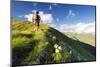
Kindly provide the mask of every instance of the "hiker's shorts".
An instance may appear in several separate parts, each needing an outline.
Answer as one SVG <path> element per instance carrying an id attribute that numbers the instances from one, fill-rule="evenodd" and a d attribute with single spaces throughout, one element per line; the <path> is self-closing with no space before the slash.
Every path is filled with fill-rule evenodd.
<path id="1" fill-rule="evenodd" d="M 35 20 L 35 25 L 38 26 L 39 26 L 39 20 Z"/>

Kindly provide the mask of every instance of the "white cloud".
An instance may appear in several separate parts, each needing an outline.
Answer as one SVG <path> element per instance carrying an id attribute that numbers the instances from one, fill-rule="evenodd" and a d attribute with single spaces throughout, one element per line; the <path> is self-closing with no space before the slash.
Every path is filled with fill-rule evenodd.
<path id="1" fill-rule="evenodd" d="M 35 14 L 37 10 L 33 10 L 31 11 Z"/>
<path id="2" fill-rule="evenodd" d="M 52 10 L 52 6 L 50 4 L 49 9 L 50 10 Z"/>
<path id="3" fill-rule="evenodd" d="M 69 24 L 71 25 L 65 24 L 63 24 L 58 27 L 60 28 L 56 28 L 62 32 L 69 32 L 82 33 L 91 33 L 95 34 L 95 22 L 90 23 L 86 23 L 80 22 L 81 23 L 73 24 Z"/>
<path id="4" fill-rule="evenodd" d="M 50 26 L 56 29 L 57 29 L 56 24 L 52 23 L 51 24 L 47 24 Z"/>
<path id="5" fill-rule="evenodd" d="M 20 15 L 18 17 L 20 18 L 24 16 Z"/>
<path id="6" fill-rule="evenodd" d="M 33 3 L 33 6 L 37 6 L 37 3 Z"/>
<path id="7" fill-rule="evenodd" d="M 69 10 L 67 17 L 67 18 L 74 17 L 77 15 L 71 10 Z"/>
<path id="8" fill-rule="evenodd" d="M 48 13 L 46 15 L 43 11 L 39 11 L 39 14 L 41 18 L 42 23 L 46 23 L 51 24 L 53 23 L 53 18 L 52 14 Z M 24 14 L 24 19 L 25 17 L 28 21 L 32 21 L 32 16 L 35 14 L 36 10 L 32 10 L 33 14 L 32 13 L 25 15 Z"/>
<path id="9" fill-rule="evenodd" d="M 24 18 L 28 19 L 27 20 L 32 22 L 32 18 L 33 14 L 28 14 L 23 16 L 25 17 Z"/>
<path id="10" fill-rule="evenodd" d="M 46 14 L 42 13 L 42 15 L 40 12 L 41 20 L 44 22 L 42 23 L 47 23 L 51 24 L 53 22 L 53 18 L 52 14 Z"/>

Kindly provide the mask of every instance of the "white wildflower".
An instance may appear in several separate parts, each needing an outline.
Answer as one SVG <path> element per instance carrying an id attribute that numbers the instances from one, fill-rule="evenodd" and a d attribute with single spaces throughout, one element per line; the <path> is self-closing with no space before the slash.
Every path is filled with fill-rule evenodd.
<path id="1" fill-rule="evenodd" d="M 53 39 L 56 39 L 55 35 L 54 37 L 53 35 Z"/>
<path id="2" fill-rule="evenodd" d="M 68 52 L 71 54 L 72 54 L 72 51 Z"/>
<path id="3" fill-rule="evenodd" d="M 59 49 L 55 49 L 55 52 L 58 53 L 59 53 Z"/>
<path id="4" fill-rule="evenodd" d="M 60 50 L 62 50 L 62 47 L 60 46 L 57 48 Z"/>
<path id="5" fill-rule="evenodd" d="M 54 48 L 58 48 L 58 45 L 56 44 L 55 43 Z"/>

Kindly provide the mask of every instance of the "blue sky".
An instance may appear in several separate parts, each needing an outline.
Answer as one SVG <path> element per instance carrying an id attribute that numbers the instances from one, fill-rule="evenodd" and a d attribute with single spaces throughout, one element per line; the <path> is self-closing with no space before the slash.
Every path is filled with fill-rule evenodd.
<path id="1" fill-rule="evenodd" d="M 45 19 L 45 16 L 48 20 L 49 22 L 49 17 L 51 21 L 52 20 L 51 24 L 52 23 L 56 25 L 56 27 L 60 25 L 64 25 L 62 24 L 69 25 L 67 24 L 71 25 L 74 24 L 78 25 L 76 24 L 81 23 L 87 24 L 95 22 L 95 6 L 84 6 L 80 5 L 64 4 L 48 3 L 32 2 L 26 2 L 14 1 L 12 4 L 12 17 L 16 19 L 24 20 L 28 20 L 28 18 L 24 16 L 28 15 L 27 16 L 31 14 L 33 14 L 33 12 L 37 10 L 43 13 L 42 14 L 42 15 Z"/>

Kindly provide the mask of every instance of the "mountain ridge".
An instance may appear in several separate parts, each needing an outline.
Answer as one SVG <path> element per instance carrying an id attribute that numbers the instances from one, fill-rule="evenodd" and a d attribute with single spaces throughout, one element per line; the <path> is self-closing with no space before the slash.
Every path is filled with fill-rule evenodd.
<path id="1" fill-rule="evenodd" d="M 95 54 L 96 48 L 88 44 L 72 39 L 67 36 L 61 32 L 60 32 L 57 30 L 45 24 L 41 24 L 39 29 L 36 33 L 34 30 L 34 26 L 31 22 L 25 21 L 15 20 L 11 20 L 13 21 L 12 24 L 12 59 L 13 65 L 29 65 L 34 64 L 32 65 L 37 64 L 49 64 L 58 63 L 73 62 L 90 61 L 95 61 L 96 53 Z M 56 49 L 55 47 L 56 45 Z M 59 50 L 58 48 L 59 46 Z"/>

